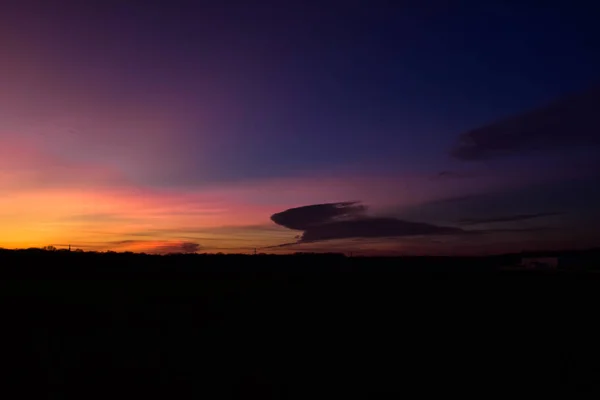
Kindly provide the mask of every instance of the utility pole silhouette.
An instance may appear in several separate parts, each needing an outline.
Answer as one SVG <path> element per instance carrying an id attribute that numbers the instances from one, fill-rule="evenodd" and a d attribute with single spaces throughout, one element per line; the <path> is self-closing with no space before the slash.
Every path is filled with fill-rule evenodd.
<path id="1" fill-rule="evenodd" d="M 69 253 L 71 250 L 71 246 L 69 243 L 68 248 Z"/>
<path id="2" fill-rule="evenodd" d="M 254 255 L 258 254 L 257 253 L 257 249 L 255 247 L 254 249 Z"/>

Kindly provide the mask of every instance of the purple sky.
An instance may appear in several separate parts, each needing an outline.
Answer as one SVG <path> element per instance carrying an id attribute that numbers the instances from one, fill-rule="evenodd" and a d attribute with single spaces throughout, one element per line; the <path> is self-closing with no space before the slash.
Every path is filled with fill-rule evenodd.
<path id="1" fill-rule="evenodd" d="M 596 160 L 600 143 L 599 109 L 600 31 L 590 9 L 551 2 L 542 8 L 537 3 L 477 2 L 461 6 L 439 1 L 401 3 L 377 1 L 260 2 L 260 6 L 238 1 L 20 1 L 0 3 L 0 216 L 0 247 L 17 247 L 72 243 L 84 249 L 151 251 L 204 251 L 249 252 L 256 247 L 278 252 L 306 250 L 401 254 L 472 254 L 540 248 L 598 246 L 596 226 L 600 165 Z M 314 221 L 298 230 L 276 222 L 270 217 L 293 208 L 298 219 Z M 339 202 L 362 202 L 361 213 L 348 206 Z"/>

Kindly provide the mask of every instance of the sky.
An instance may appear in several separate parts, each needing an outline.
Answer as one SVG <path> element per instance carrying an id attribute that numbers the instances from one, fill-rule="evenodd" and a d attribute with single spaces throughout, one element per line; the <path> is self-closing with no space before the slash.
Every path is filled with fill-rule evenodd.
<path id="1" fill-rule="evenodd" d="M 590 3 L 492 1 L 481 2 L 411 1 L 260 1 L 56 1 L 3 0 L 0 9 L 0 248 L 53 246 L 102 251 L 251 253 L 255 248 L 262 252 L 330 251 L 369 255 L 474 254 L 599 246 L 600 162 L 596 160 L 600 147 L 600 30 Z"/>

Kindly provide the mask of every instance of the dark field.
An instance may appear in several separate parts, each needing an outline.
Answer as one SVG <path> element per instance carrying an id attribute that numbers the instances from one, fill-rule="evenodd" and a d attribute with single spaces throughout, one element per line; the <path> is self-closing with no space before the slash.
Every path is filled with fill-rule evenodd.
<path id="1" fill-rule="evenodd" d="M 594 389 L 600 372 L 597 350 L 600 280 L 594 270 L 597 252 L 578 253 L 579 264 L 557 269 L 527 271 L 503 268 L 516 261 L 514 256 L 487 258 L 350 258 L 334 255 L 260 256 L 160 256 L 28 251 L 0 251 L 3 380 L 19 389 L 8 398 L 65 398 L 142 398 L 154 395 L 166 398 L 274 398 L 349 397 L 373 398 L 435 394 L 444 396 L 473 394 L 486 397 L 500 393 L 511 395 L 551 393 L 573 394 Z"/>

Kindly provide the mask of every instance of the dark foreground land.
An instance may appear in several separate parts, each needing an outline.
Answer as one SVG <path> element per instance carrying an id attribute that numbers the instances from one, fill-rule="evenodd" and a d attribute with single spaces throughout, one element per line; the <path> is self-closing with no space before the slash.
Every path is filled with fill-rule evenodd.
<path id="1" fill-rule="evenodd" d="M 157 256 L 35 251 L 0 251 L 2 380 L 19 389 L 5 398 L 144 398 L 149 396 L 167 398 L 384 398 L 427 395 L 466 396 L 572 394 L 592 390 L 600 380 L 599 335 L 600 277 L 596 272 L 597 251 L 570 255 L 578 261 L 552 270 L 525 270 L 505 268 L 518 262 L 516 256 L 469 259 L 423 258 L 348 258 L 336 255 L 260 256 Z"/>

